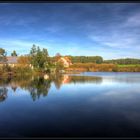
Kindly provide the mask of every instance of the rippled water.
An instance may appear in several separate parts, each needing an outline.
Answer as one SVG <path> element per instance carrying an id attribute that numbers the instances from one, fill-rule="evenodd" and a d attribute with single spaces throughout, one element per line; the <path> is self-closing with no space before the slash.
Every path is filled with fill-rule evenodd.
<path id="1" fill-rule="evenodd" d="M 140 73 L 130 73 L 96 72 L 86 72 L 84 73 L 59 76 L 55 76 L 49 80 L 45 80 L 41 77 L 27 77 L 11 79 L 1 79 L 0 84 L 0 137 L 140 137 Z"/>

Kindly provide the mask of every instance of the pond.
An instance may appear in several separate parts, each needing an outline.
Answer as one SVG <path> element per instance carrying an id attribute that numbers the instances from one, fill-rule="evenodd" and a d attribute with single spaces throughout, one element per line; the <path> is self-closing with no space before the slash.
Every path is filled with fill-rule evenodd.
<path id="1" fill-rule="evenodd" d="M 27 77 L 8 79 L 0 79 L 0 84 L 0 137 L 140 137 L 140 73 L 110 72 L 85 72 L 80 74 L 72 74 L 56 75 L 47 80 L 42 77 Z"/>

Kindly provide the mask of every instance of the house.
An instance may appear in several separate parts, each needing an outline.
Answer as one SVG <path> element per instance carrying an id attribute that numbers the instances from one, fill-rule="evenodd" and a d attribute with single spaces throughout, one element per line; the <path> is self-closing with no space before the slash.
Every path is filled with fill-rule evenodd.
<path id="1" fill-rule="evenodd" d="M 15 56 L 9 56 L 5 58 L 7 58 L 7 64 L 12 67 L 13 67 L 18 63 L 17 59 L 19 58 Z"/>
<path id="2" fill-rule="evenodd" d="M 61 57 L 58 61 L 58 62 L 62 62 L 64 66 L 65 67 L 69 67 L 71 64 L 72 66 L 72 64 L 71 60 L 67 57 Z"/>
<path id="3" fill-rule="evenodd" d="M 2 62 L 1 60 L 0 65 L 1 66 L 3 66 L 3 64 L 7 64 L 12 67 L 13 67 L 18 63 L 17 59 L 19 58 L 15 56 L 8 56 L 6 57 L 7 61 L 6 62 Z"/>

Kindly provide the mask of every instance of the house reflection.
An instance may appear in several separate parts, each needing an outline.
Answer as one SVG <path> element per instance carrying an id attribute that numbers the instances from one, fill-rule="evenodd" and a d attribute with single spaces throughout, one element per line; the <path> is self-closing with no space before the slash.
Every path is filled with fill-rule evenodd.
<path id="1" fill-rule="evenodd" d="M 15 92 L 18 86 L 18 84 L 12 81 L 10 84 L 11 87 L 14 92 Z"/>
<path id="2" fill-rule="evenodd" d="M 65 84 L 70 83 L 71 78 L 69 77 L 71 76 L 65 75 L 64 74 L 62 84 Z"/>

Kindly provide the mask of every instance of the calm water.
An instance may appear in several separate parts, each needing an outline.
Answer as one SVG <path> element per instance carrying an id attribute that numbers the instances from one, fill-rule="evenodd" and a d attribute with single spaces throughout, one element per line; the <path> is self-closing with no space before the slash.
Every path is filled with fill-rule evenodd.
<path id="1" fill-rule="evenodd" d="M 29 77 L 9 79 L 1 79 L 0 82 L 0 137 L 140 137 L 140 73 L 128 73 L 92 72 L 80 73 L 82 74 L 65 75 L 53 76 L 50 80 L 45 80 L 40 77 Z"/>

